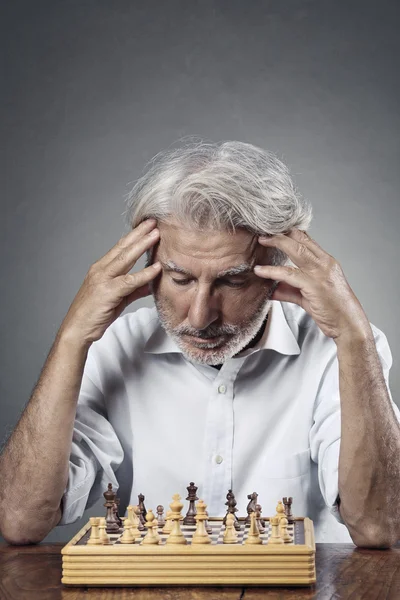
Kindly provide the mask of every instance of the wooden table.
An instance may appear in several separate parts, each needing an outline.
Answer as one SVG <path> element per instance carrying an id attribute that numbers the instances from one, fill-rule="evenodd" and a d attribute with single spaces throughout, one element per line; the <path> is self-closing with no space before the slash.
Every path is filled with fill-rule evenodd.
<path id="1" fill-rule="evenodd" d="M 349 544 L 317 544 L 316 560 L 317 574 L 317 584 L 310 588 L 238 588 L 231 587 L 121 588 L 108 588 L 66 587 L 61 584 L 61 556 L 60 551 L 64 544 L 59 544 L 28 546 L 9 546 L 4 544 L 0 546 L 0 600 L 51 600 L 55 599 L 80 600 L 94 599 L 99 600 L 152 600 L 156 599 L 175 600 L 256 600 L 267 598 L 277 600 L 282 598 L 294 600 L 306 598 L 364 600 L 400 600 L 400 544 L 389 550 L 375 550 L 359 549 Z"/>

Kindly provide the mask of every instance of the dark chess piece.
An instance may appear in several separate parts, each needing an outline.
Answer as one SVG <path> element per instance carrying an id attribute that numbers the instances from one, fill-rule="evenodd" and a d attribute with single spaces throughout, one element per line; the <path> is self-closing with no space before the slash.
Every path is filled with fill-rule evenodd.
<path id="1" fill-rule="evenodd" d="M 162 505 L 158 505 L 156 509 L 157 513 L 157 519 L 158 525 L 159 527 L 163 527 L 165 524 L 164 512 L 164 508 Z"/>
<path id="2" fill-rule="evenodd" d="M 226 525 L 226 519 L 228 514 L 232 514 L 233 515 L 235 519 L 234 523 L 234 527 L 236 531 L 240 531 L 240 524 L 237 517 L 235 513 L 239 510 L 236 508 L 237 502 L 233 493 L 231 489 L 229 489 L 227 495 L 226 494 L 227 502 L 224 504 L 228 507 L 227 512 L 223 520 L 223 524 Z"/>
<path id="3" fill-rule="evenodd" d="M 115 515 L 115 517 L 121 529 L 122 526 L 123 528 L 123 524 L 122 520 L 119 515 L 119 508 L 120 500 L 117 496 L 114 501 L 114 506 L 113 510 Z"/>
<path id="4" fill-rule="evenodd" d="M 293 516 L 291 507 L 292 507 L 293 498 L 292 497 L 286 498 L 288 497 L 284 497 L 283 500 L 283 505 L 284 503 L 286 517 L 288 521 L 288 524 L 293 524 L 294 522 L 294 516 Z"/>
<path id="5" fill-rule="evenodd" d="M 261 518 L 261 514 L 262 508 L 260 504 L 256 504 L 255 510 L 256 516 L 256 522 L 260 533 L 265 533 L 265 523 L 264 525 Z"/>
<path id="6" fill-rule="evenodd" d="M 116 493 L 112 489 L 112 484 L 109 482 L 107 491 L 103 493 L 103 495 L 106 501 L 104 504 L 107 510 L 106 517 L 106 531 L 108 534 L 113 533 L 118 533 L 120 528 L 119 523 L 116 519 L 115 514 L 113 510 L 116 496 Z"/>
<path id="7" fill-rule="evenodd" d="M 121 529 L 123 526 L 123 524 L 121 518 L 119 517 L 118 510 L 118 506 L 116 502 L 114 502 L 113 509 L 112 508 L 114 515 L 115 519 Z"/>
<path id="8" fill-rule="evenodd" d="M 189 508 L 187 513 L 183 520 L 183 525 L 196 525 L 197 523 L 195 516 L 197 512 L 195 504 L 195 501 L 199 499 L 196 494 L 198 487 L 193 483 L 195 482 L 190 482 L 190 484 L 187 488 L 188 492 L 188 497 L 185 499 L 189 501 Z"/>
<path id="9" fill-rule="evenodd" d="M 146 523 L 146 517 L 147 511 L 144 504 L 145 497 L 141 492 L 138 496 L 138 504 L 140 512 L 139 516 L 140 524 L 144 527 Z M 139 530 L 143 530 L 140 528 L 139 526 Z"/>
<path id="10" fill-rule="evenodd" d="M 251 518 L 250 516 L 252 512 L 255 512 L 257 503 L 258 495 L 256 492 L 252 492 L 254 493 L 248 495 L 247 498 L 251 501 L 248 503 L 247 510 L 247 516 L 245 520 L 246 525 L 251 523 Z"/>

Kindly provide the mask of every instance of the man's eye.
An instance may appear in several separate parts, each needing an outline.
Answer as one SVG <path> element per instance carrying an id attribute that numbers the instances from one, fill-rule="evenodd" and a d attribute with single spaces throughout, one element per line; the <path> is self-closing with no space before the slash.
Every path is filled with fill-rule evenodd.
<path id="1" fill-rule="evenodd" d="M 244 286 L 246 282 L 237 282 L 225 281 L 221 281 L 222 284 L 227 285 L 230 287 L 238 287 L 236 288 L 242 287 Z"/>
<path id="2" fill-rule="evenodd" d="M 185 285 L 189 283 L 191 281 L 189 280 L 177 280 L 172 278 L 172 281 L 177 284 L 180 285 Z"/>

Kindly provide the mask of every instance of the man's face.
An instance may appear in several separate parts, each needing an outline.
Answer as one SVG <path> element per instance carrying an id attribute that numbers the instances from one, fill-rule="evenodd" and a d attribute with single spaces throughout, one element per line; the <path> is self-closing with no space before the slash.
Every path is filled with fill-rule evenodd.
<path id="1" fill-rule="evenodd" d="M 219 364 L 234 356 L 249 344 L 261 327 L 271 306 L 272 282 L 256 276 L 252 270 L 254 264 L 268 264 L 269 249 L 259 246 L 256 236 L 242 229 L 235 232 L 215 231 L 200 232 L 183 228 L 172 220 L 169 224 L 159 222 L 160 239 L 153 256 L 153 262 L 159 260 L 162 265 L 162 272 L 153 285 L 154 300 L 163 327 L 174 340 L 188 359 L 200 363 L 212 365 Z"/>

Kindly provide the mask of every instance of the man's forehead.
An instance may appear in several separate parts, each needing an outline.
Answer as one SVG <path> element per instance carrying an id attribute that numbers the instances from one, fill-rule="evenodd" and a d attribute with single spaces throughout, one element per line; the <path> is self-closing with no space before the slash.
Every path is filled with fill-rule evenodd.
<path id="1" fill-rule="evenodd" d="M 239 274 L 251 271 L 256 262 L 256 249 L 258 245 L 256 236 L 249 232 L 244 230 L 233 233 L 232 232 L 211 230 L 207 231 L 201 231 L 179 228 L 175 226 L 167 226 L 160 225 L 160 241 L 158 246 L 157 257 L 165 270 L 180 272 L 184 274 L 189 274 L 192 268 L 207 267 L 218 276 Z"/>
<path id="2" fill-rule="evenodd" d="M 176 252 L 199 258 L 217 258 L 232 255 L 236 255 L 246 260 L 250 257 L 257 245 L 257 236 L 242 228 L 238 228 L 235 232 L 223 230 L 214 230 L 212 229 L 202 230 L 186 227 L 173 223 L 159 223 L 158 227 L 160 231 L 160 246 L 163 250 Z"/>

